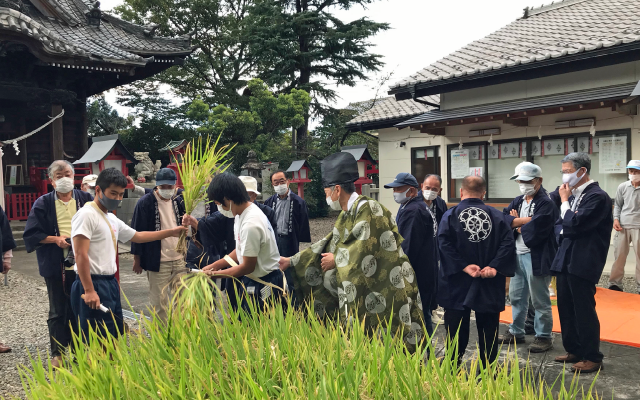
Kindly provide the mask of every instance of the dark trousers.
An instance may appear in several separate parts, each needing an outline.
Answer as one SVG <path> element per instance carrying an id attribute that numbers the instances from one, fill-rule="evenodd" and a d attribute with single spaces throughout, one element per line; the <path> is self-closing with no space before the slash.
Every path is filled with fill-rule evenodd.
<path id="1" fill-rule="evenodd" d="M 299 248 L 294 246 L 289 235 L 280 235 L 276 234 L 276 241 L 280 256 L 285 257 L 291 257 L 299 252 Z M 292 270 L 293 272 L 293 268 L 290 268 L 285 271 L 285 276 L 288 284 L 289 290 L 289 295 L 291 299 L 291 303 L 295 305 L 296 298 L 294 288 Z"/>
<path id="2" fill-rule="evenodd" d="M 60 356 L 68 346 L 72 344 L 72 329 L 74 317 L 70 299 L 71 288 L 75 279 L 76 273 L 73 271 L 65 271 L 65 279 L 57 278 L 45 278 L 49 302 L 49 311 L 47 323 L 50 339 L 50 344 L 51 348 L 50 353 L 52 357 Z"/>
<path id="3" fill-rule="evenodd" d="M 247 276 L 241 278 L 244 288 L 240 285 L 235 286 L 241 297 L 241 307 L 247 312 L 252 312 L 248 302 L 253 303 L 256 311 L 260 312 L 264 309 L 265 305 L 269 302 L 279 301 L 283 296 L 283 291 L 253 280 Z M 260 278 L 263 281 L 274 285 L 283 289 L 283 272 L 279 270 L 275 270 Z"/>
<path id="4" fill-rule="evenodd" d="M 596 305 L 595 297 L 596 289 L 595 284 L 578 276 L 564 272 L 558 275 L 556 283 L 557 289 L 557 302 L 563 345 L 567 352 L 577 356 L 581 359 L 599 363 L 603 358 L 603 354 L 599 351 L 600 337 L 600 323 L 595 309 Z"/>
<path id="5" fill-rule="evenodd" d="M 81 297 L 85 291 L 81 281 L 78 276 L 72 287 L 71 302 L 76 321 L 79 320 L 79 327 L 85 341 L 89 339 L 89 327 L 91 326 L 100 336 L 105 337 L 109 335 L 117 337 L 124 331 L 124 325 L 121 304 L 119 285 L 114 275 L 91 275 L 94 288 L 100 298 L 100 302 L 111 311 L 106 313 L 98 309 L 95 310 L 90 308 Z"/>
<path id="6" fill-rule="evenodd" d="M 486 367 L 488 359 L 489 364 L 497 358 L 498 344 L 499 313 L 481 313 L 477 312 L 475 313 L 478 336 L 478 345 L 480 352 L 482 364 Z M 457 331 L 458 335 L 457 347 L 458 353 L 458 365 L 460 365 L 468 344 L 470 331 L 470 315 L 471 309 L 466 308 L 463 310 L 449 309 L 445 309 L 444 319 L 447 332 L 447 346 L 453 346 Z"/>

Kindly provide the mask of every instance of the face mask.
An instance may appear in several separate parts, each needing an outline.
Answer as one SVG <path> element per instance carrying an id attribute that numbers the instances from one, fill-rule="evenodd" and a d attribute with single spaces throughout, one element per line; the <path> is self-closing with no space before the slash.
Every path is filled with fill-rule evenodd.
<path id="1" fill-rule="evenodd" d="M 89 188 L 88 191 L 88 193 L 95 197 L 95 189 Z"/>
<path id="2" fill-rule="evenodd" d="M 563 174 L 563 183 L 567 184 L 571 187 L 575 187 L 582 177 L 583 176 L 579 177 L 577 175 L 580 170 L 580 168 L 573 173 L 567 174 Z"/>
<path id="3" fill-rule="evenodd" d="M 394 201 L 399 204 L 403 204 L 407 202 L 410 198 L 406 196 L 408 192 L 411 189 L 408 189 L 404 192 L 395 192 L 393 193 Z"/>
<path id="4" fill-rule="evenodd" d="M 334 201 L 333 199 L 332 201 L 331 194 L 333 193 L 333 189 L 331 193 L 326 199 L 326 201 L 328 205 L 332 210 L 337 211 L 342 211 L 342 208 L 339 202 L 339 199 Z"/>
<path id="5" fill-rule="evenodd" d="M 277 194 L 281 196 L 285 195 L 287 193 L 288 189 L 289 188 L 285 185 L 287 184 L 284 184 L 280 185 L 274 186 L 274 189 Z"/>
<path id="6" fill-rule="evenodd" d="M 534 184 L 530 184 L 520 183 L 519 186 L 521 193 L 526 196 L 531 196 L 535 194 L 536 190 L 535 191 L 535 186 Z"/>
<path id="7" fill-rule="evenodd" d="M 228 218 L 234 218 L 234 216 L 230 209 L 228 210 L 224 210 L 222 207 L 222 205 L 218 205 L 218 211 L 224 216 Z"/>
<path id="8" fill-rule="evenodd" d="M 158 194 L 164 199 L 171 199 L 171 198 L 174 194 L 175 190 L 173 189 L 158 189 Z"/>
<path id="9" fill-rule="evenodd" d="M 56 186 L 55 190 L 59 193 L 68 193 L 72 191 L 74 186 L 73 181 L 73 179 L 68 177 L 64 177 L 55 181 Z"/>
<path id="10" fill-rule="evenodd" d="M 633 182 L 636 182 L 640 181 L 640 175 L 635 175 L 629 174 L 629 180 Z"/>
<path id="11" fill-rule="evenodd" d="M 434 200 L 437 196 L 439 194 L 435 191 L 429 190 L 424 189 L 426 190 L 423 190 L 423 196 L 425 200 L 430 201 Z"/>
<path id="12" fill-rule="evenodd" d="M 113 199 L 109 198 L 103 193 L 102 192 L 102 196 L 98 197 L 98 201 L 109 211 L 111 211 L 115 210 L 120 206 L 121 202 L 121 200 Z"/>

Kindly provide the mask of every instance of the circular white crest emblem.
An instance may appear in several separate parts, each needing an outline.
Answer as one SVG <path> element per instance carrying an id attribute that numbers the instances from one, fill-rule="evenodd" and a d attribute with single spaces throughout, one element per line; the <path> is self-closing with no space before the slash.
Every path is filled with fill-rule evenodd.
<path id="1" fill-rule="evenodd" d="M 421 310 L 423 310 L 423 306 L 422 305 L 420 292 L 418 291 L 417 297 L 416 299 L 418 307 Z"/>
<path id="2" fill-rule="evenodd" d="M 404 262 L 402 266 L 402 274 L 406 280 L 410 283 L 413 283 L 414 279 L 414 271 L 410 263 L 408 262 Z"/>
<path id="3" fill-rule="evenodd" d="M 410 306 L 410 304 L 405 304 L 400 308 L 399 313 L 399 317 L 402 323 L 408 326 L 411 325 Z"/>
<path id="4" fill-rule="evenodd" d="M 349 236 L 349 231 L 346 227 L 344 231 L 343 242 L 346 242 Z"/>
<path id="5" fill-rule="evenodd" d="M 369 255 L 365 256 L 361 264 L 361 268 L 365 276 L 365 277 L 369 278 L 374 275 L 377 269 L 377 262 L 374 256 L 372 255 Z"/>
<path id="6" fill-rule="evenodd" d="M 338 287 L 338 292 L 339 306 L 340 310 L 345 304 L 347 300 L 347 297 L 345 292 L 343 288 Z"/>
<path id="7" fill-rule="evenodd" d="M 355 301 L 357 292 L 356 290 L 356 286 L 352 283 L 349 281 L 343 281 L 342 284 L 344 288 L 344 292 L 346 296 L 346 300 L 350 303 Z"/>
<path id="8" fill-rule="evenodd" d="M 322 273 L 320 269 L 312 267 L 310 267 L 306 269 L 305 274 L 305 279 L 307 283 L 311 286 L 317 286 L 321 284 L 322 282 Z"/>
<path id="9" fill-rule="evenodd" d="M 314 310 L 317 316 L 321 317 L 324 316 L 325 312 L 325 306 L 322 302 L 318 300 L 314 300 Z"/>
<path id="10" fill-rule="evenodd" d="M 373 200 L 369 200 L 368 202 L 371 210 L 371 212 L 374 216 L 381 217 L 383 216 L 383 211 L 381 205 L 377 202 Z"/>
<path id="11" fill-rule="evenodd" d="M 323 283 L 324 287 L 334 296 L 338 297 L 338 293 L 337 274 L 336 269 L 331 269 L 324 274 Z"/>
<path id="12" fill-rule="evenodd" d="M 461 212 L 458 218 L 465 232 L 467 232 L 468 240 L 472 242 L 479 242 L 488 238 L 491 232 L 492 224 L 490 217 L 484 210 L 476 207 L 469 207 Z"/>
<path id="13" fill-rule="evenodd" d="M 391 284 L 395 287 L 399 289 L 403 289 L 405 286 L 404 278 L 402 268 L 401 266 L 395 266 L 391 271 L 389 275 L 389 277 Z"/>
<path id="14" fill-rule="evenodd" d="M 312 251 L 316 254 L 321 254 L 323 251 L 327 242 L 327 239 L 322 239 L 311 246 Z"/>
<path id="15" fill-rule="evenodd" d="M 380 243 L 383 249 L 387 251 L 396 251 L 397 249 L 397 244 L 394 235 L 392 231 L 386 231 L 381 234 L 380 239 Z"/>
<path id="16" fill-rule="evenodd" d="M 377 292 L 371 292 L 366 296 L 365 301 L 365 305 L 367 310 L 371 313 L 376 314 L 382 312 L 386 309 L 386 301 L 383 295 Z"/>
<path id="17" fill-rule="evenodd" d="M 341 248 L 337 250 L 337 254 L 335 258 L 335 262 L 337 267 L 340 268 L 347 266 L 349 262 L 349 253 L 348 249 L 344 248 Z"/>
<path id="18" fill-rule="evenodd" d="M 357 239 L 358 240 L 364 241 L 369 239 L 370 235 L 370 226 L 369 222 L 365 221 L 359 221 L 354 227 L 352 231 L 354 235 Z"/>
<path id="19" fill-rule="evenodd" d="M 407 343 L 415 345 L 417 343 L 424 337 L 424 333 L 421 326 L 417 323 L 416 322 L 412 322 L 409 331 L 405 337 L 405 339 Z"/>

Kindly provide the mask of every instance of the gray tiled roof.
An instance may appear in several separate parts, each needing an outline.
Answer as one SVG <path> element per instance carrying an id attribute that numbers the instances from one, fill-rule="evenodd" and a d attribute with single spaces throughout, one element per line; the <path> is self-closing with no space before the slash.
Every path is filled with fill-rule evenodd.
<path id="1" fill-rule="evenodd" d="M 475 41 L 412 75 L 394 84 L 391 89 L 406 87 L 419 83 L 450 79 L 469 75 L 478 76 L 489 71 L 517 66 L 618 45 L 640 41 L 640 0 L 566 0 L 529 10 L 529 17 L 519 19 L 480 40 Z"/>
<path id="2" fill-rule="evenodd" d="M 399 118 L 403 118 L 407 119 L 427 112 L 436 108 L 425 104 L 419 103 L 413 100 L 405 100 L 397 101 L 394 96 L 389 96 L 378 100 L 372 108 L 349 121 L 346 125 L 348 127 L 363 124 L 378 122 L 383 122 L 387 120 L 391 121 Z M 435 104 L 439 104 L 439 96 L 437 95 L 422 97 L 421 99 Z"/>
<path id="3" fill-rule="evenodd" d="M 24 34 L 41 42 L 44 52 L 53 56 L 64 56 L 118 64 L 145 65 L 149 56 L 163 56 L 186 55 L 191 52 L 190 39 L 185 37 L 175 39 L 156 37 L 149 33 L 149 28 L 135 25 L 103 12 L 99 28 L 88 25 L 86 14 L 92 7 L 81 0 L 28 0 L 22 0 L 27 8 L 3 7 L 0 2 L 0 32 L 4 29 Z"/>

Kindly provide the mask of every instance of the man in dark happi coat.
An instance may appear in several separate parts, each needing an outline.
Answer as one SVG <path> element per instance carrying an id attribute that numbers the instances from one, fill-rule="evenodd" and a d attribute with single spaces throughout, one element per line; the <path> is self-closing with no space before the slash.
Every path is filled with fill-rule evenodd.
<path id="1" fill-rule="evenodd" d="M 557 299 L 563 343 L 567 354 L 556 358 L 557 362 L 574 363 L 572 370 L 585 373 L 598 371 L 602 366 L 603 354 L 599 351 L 600 335 L 600 325 L 595 306 L 596 285 L 599 281 L 607 258 L 613 224 L 612 201 L 608 194 L 599 187 L 598 183 L 590 179 L 591 160 L 587 153 L 571 153 L 562 160 L 563 185 L 558 189 L 561 200 L 560 218 L 557 223 L 560 235 L 560 246 L 551 267 L 552 272 L 557 275 Z"/>
<path id="2" fill-rule="evenodd" d="M 511 229 L 502 212 L 485 205 L 482 199 L 486 192 L 486 181 L 480 176 L 467 176 L 463 181 L 460 191 L 461 203 L 444 213 L 438 233 L 441 267 L 439 273 L 438 302 L 445 310 L 444 320 L 448 335 L 448 346 L 453 345 L 454 337 L 458 331 L 457 347 L 459 365 L 465 352 L 469 337 L 470 311 L 475 311 L 480 353 L 483 365 L 494 361 L 497 355 L 498 343 L 499 313 L 505 309 L 505 289 L 506 277 L 514 276 L 516 262 L 515 243 Z"/>
<path id="3" fill-rule="evenodd" d="M 430 337 L 433 333 L 433 326 L 431 320 L 432 303 L 436 303 L 437 273 L 438 267 L 437 244 L 436 238 L 437 228 L 436 217 L 424 200 L 417 181 L 414 176 L 408 173 L 399 173 L 394 181 L 384 186 L 385 189 L 392 188 L 395 201 L 400 204 L 396 219 L 398 231 L 404 240 L 401 245 L 404 252 L 407 256 L 415 272 L 419 293 L 418 307 L 423 311 L 425 326 Z"/>
<path id="4" fill-rule="evenodd" d="M 427 205 L 436 218 L 436 223 L 439 224 L 444 214 L 448 208 L 445 201 L 440 196 L 442 189 L 442 179 L 439 175 L 433 174 L 428 174 L 425 178 L 421 186 L 422 191 L 421 192 L 423 200 Z"/>
<path id="5" fill-rule="evenodd" d="M 16 246 L 9 222 L 3 209 L 0 207 L 0 243 L 2 254 L 2 266 L 0 269 L 0 273 L 5 276 L 11 268 L 12 251 Z M 7 353 L 11 351 L 11 348 L 0 342 L 0 353 Z"/>
<path id="6" fill-rule="evenodd" d="M 74 258 L 67 258 L 70 251 L 71 219 L 80 208 L 93 199 L 90 194 L 74 188 L 74 170 L 72 165 L 66 161 L 56 160 L 50 166 L 47 173 L 55 190 L 46 194 L 37 199 L 30 211 L 23 236 L 27 252 L 36 251 L 40 275 L 45 279 L 49 301 L 49 309 L 48 326 L 50 338 L 52 363 L 54 367 L 59 367 L 62 351 L 72 343 L 70 323 L 74 319 L 70 299 L 71 287 L 77 276 L 73 269 Z"/>

